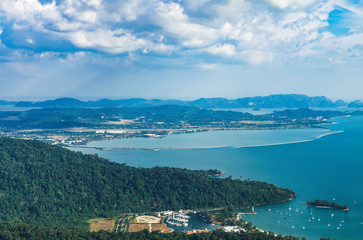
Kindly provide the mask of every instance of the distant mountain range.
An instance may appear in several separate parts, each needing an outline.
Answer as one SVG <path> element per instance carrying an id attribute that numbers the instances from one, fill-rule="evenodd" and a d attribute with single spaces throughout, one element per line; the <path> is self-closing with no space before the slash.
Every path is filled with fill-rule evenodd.
<path id="1" fill-rule="evenodd" d="M 15 102 L 8 102 L 0 99 L 0 105 L 14 104 L 18 107 L 28 107 L 51 108 L 82 108 L 105 107 L 146 107 L 166 105 L 194 106 L 196 107 L 209 109 L 222 108 L 301 108 L 318 107 L 323 108 L 344 106 L 353 107 L 363 107 L 363 102 L 355 101 L 348 104 L 342 100 L 335 101 L 335 102 L 323 96 L 311 97 L 305 95 L 291 94 L 276 94 L 276 95 L 249 97 L 234 99 L 232 100 L 224 98 L 202 98 L 193 101 L 171 100 L 152 99 L 134 98 L 117 100 L 103 99 L 95 101 L 83 101 L 73 98 L 62 98 L 38 102 L 23 101 Z"/>
<path id="2" fill-rule="evenodd" d="M 358 100 L 356 101 L 354 101 L 348 104 L 348 107 L 353 108 L 363 108 L 363 102 L 362 102 Z"/>

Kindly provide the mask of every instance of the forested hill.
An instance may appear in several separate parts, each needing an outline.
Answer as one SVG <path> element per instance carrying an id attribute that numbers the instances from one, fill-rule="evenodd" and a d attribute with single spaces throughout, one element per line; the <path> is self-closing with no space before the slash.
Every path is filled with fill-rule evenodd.
<path id="1" fill-rule="evenodd" d="M 274 127 L 290 125 L 310 127 L 314 124 L 318 124 L 325 118 L 341 116 L 347 115 L 347 113 L 336 111 L 317 111 L 309 109 L 304 109 L 288 110 L 262 115 L 253 115 L 249 113 L 245 113 L 233 111 L 214 111 L 195 107 L 179 106 L 171 106 L 165 105 L 163 106 L 140 108 L 54 108 L 34 109 L 26 111 L 7 111 L 0 112 L 0 128 L 15 130 L 28 129 L 57 129 L 77 127 L 100 128 L 122 128 L 145 129 L 179 129 L 187 127 L 226 128 L 238 128 L 252 126 L 260 128 L 267 127 Z M 261 123 L 251 122 L 247 123 L 244 121 L 273 121 L 269 124 L 261 125 Z M 121 120 L 129 120 L 122 124 L 118 124 Z"/>
<path id="2" fill-rule="evenodd" d="M 0 224 L 0 239 L 15 240 L 41 240 L 56 239 L 63 240 L 67 239 L 88 240 L 107 240 L 105 239 L 114 240 L 166 240 L 211 240 L 222 239 L 239 240 L 300 240 L 300 237 L 284 236 L 271 234 L 257 231 L 257 232 L 248 233 L 242 232 L 237 233 L 233 232 L 225 232 L 221 230 L 212 231 L 212 232 L 188 235 L 182 232 L 165 233 L 161 233 L 157 231 L 150 233 L 146 230 L 132 233 L 128 232 L 113 233 L 104 231 L 97 232 L 81 231 L 77 229 L 64 229 L 55 227 L 21 224 L 12 224 L 6 223 L 4 224 Z"/>
<path id="3" fill-rule="evenodd" d="M 62 98 L 38 102 L 21 101 L 14 104 L 19 107 L 59 108 L 76 108 L 99 107 L 148 107 L 164 105 L 194 106 L 201 108 L 298 108 L 321 107 L 321 108 L 328 107 L 336 107 L 348 105 L 342 100 L 335 101 L 335 102 L 323 96 L 310 97 L 305 95 L 297 94 L 275 94 L 273 95 L 265 96 L 247 97 L 234 99 L 218 98 L 202 98 L 192 101 L 153 99 L 136 98 L 115 100 L 104 99 L 93 101 L 83 101 L 72 98 Z"/>
<path id="4" fill-rule="evenodd" d="M 210 208 L 226 206 L 245 207 L 258 204 L 274 203 L 286 200 L 296 195 L 291 190 L 279 188 L 273 185 L 261 182 L 234 180 L 230 178 L 222 179 L 212 178 L 208 176 L 216 171 L 194 171 L 183 169 L 163 167 L 148 168 L 137 168 L 111 162 L 93 155 L 87 155 L 47 144 L 39 141 L 4 138 L 0 138 L 0 220 L 21 223 L 38 223 L 47 225 L 70 226 L 82 227 L 87 219 L 99 217 L 112 217 L 127 212 L 144 212 L 160 210 L 166 210 Z"/>

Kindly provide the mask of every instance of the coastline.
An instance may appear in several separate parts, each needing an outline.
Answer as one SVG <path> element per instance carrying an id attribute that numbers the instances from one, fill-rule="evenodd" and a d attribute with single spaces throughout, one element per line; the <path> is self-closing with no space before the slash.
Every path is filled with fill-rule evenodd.
<path id="1" fill-rule="evenodd" d="M 324 137 L 327 136 L 344 132 L 343 130 L 339 131 L 329 131 L 328 133 L 322 134 L 314 138 L 302 140 L 286 142 L 273 143 L 261 144 L 254 145 L 238 146 L 231 146 L 225 145 L 221 146 L 199 147 L 186 147 L 176 148 L 172 147 L 162 148 L 158 148 L 128 147 L 95 147 L 83 145 L 67 146 L 66 147 L 72 148 L 76 148 L 95 149 L 104 151 L 109 150 L 141 150 L 154 151 L 158 151 L 165 150 L 163 151 L 178 150 L 198 150 L 209 149 L 230 148 L 237 148 L 235 149 L 242 148 L 264 147 L 273 146 L 301 143 L 306 142 L 310 142 Z"/>
<path id="2" fill-rule="evenodd" d="M 324 123 L 320 123 L 313 125 L 291 125 L 285 126 L 263 127 L 245 127 L 228 127 L 230 128 L 222 127 L 202 127 L 194 128 L 174 129 L 170 128 L 166 129 L 161 128 L 159 129 L 118 129 L 123 131 L 128 134 L 136 134 L 140 131 L 145 131 L 150 133 L 145 133 L 141 135 L 133 136 L 118 136 L 114 135 L 107 138 L 101 139 L 87 139 L 83 140 L 82 144 L 76 144 L 78 145 L 70 144 L 57 144 L 57 145 L 69 147 L 76 146 L 84 146 L 88 144 L 93 142 L 115 140 L 119 139 L 140 138 L 151 138 L 160 139 L 165 138 L 168 134 L 173 135 L 189 133 L 213 132 L 218 131 L 233 131 L 256 130 L 268 131 L 279 130 L 286 130 L 309 129 L 327 129 L 320 125 L 326 124 Z M 92 132 L 96 129 L 84 129 L 80 132 Z M 79 132 L 73 129 L 69 129 L 66 131 L 75 132 Z M 102 129 L 102 131 L 108 131 L 108 129 Z M 155 134 L 157 136 L 151 136 Z M 215 148 L 220 148 L 218 147 L 212 147 Z M 157 134 L 154 133 L 157 132 Z"/>

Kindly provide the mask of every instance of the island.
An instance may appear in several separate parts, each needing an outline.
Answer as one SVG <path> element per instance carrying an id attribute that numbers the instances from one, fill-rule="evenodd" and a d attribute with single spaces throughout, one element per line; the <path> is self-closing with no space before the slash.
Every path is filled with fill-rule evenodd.
<path id="1" fill-rule="evenodd" d="M 332 208 L 341 210 L 348 211 L 349 209 L 347 205 L 343 205 L 343 206 L 335 202 L 329 202 L 325 200 L 314 199 L 316 200 L 312 201 L 307 201 L 307 206 L 310 206 L 320 208 Z"/>

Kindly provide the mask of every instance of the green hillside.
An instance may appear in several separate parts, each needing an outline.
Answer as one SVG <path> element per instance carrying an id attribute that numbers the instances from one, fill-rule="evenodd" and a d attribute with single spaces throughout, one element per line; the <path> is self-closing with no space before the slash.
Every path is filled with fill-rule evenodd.
<path id="1" fill-rule="evenodd" d="M 68 229 L 35 225 L 20 224 L 22 225 L 5 223 L 0 225 L 0 239 L 15 240 L 39 240 L 58 239 L 63 240 L 67 239 L 82 240 L 103 240 L 107 239 L 111 240 L 159 240 L 172 240 L 176 239 L 181 240 L 214 240 L 219 239 L 242 240 L 300 240 L 300 237 L 284 236 L 278 235 L 277 237 L 272 234 L 258 232 L 246 233 L 242 232 L 238 233 L 229 233 L 218 230 L 212 232 L 188 235 L 185 233 L 180 232 L 166 233 L 155 232 L 149 233 L 147 230 L 133 233 L 126 232 L 116 233 L 107 232 L 103 231 L 97 232 L 82 231 L 77 229 Z"/>
<path id="2" fill-rule="evenodd" d="M 261 182 L 211 178 L 208 175 L 216 171 L 194 171 L 182 169 L 164 167 L 146 168 L 137 168 L 111 162 L 93 155 L 87 155 L 37 141 L 4 138 L 0 138 L 0 221 L 5 221 L 19 223 L 37 223 L 47 225 L 86 227 L 86 219 L 101 217 L 113 217 L 126 212 L 142 212 L 173 209 L 187 209 L 210 208 L 227 206 L 246 207 L 251 205 L 272 203 L 287 200 L 295 195 L 291 190 L 278 188 L 273 185 Z"/>

